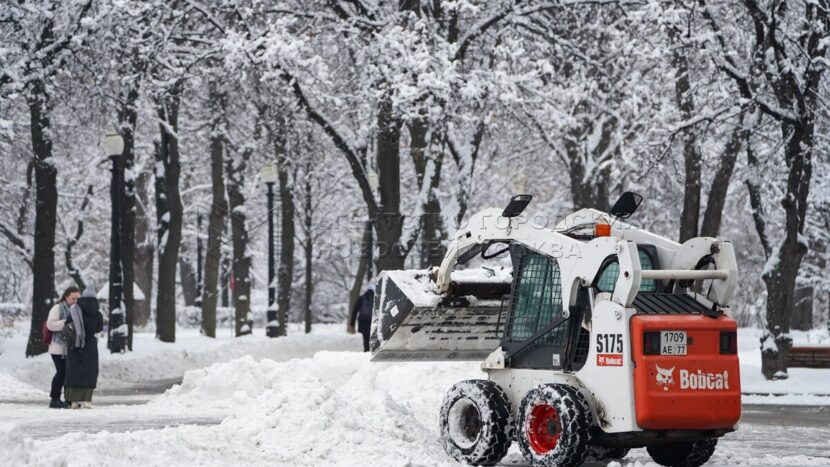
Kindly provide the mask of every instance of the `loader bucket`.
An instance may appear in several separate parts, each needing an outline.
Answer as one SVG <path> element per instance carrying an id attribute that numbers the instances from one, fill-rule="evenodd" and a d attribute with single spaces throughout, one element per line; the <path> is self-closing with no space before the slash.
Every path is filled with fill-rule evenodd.
<path id="1" fill-rule="evenodd" d="M 482 360 L 499 346 L 498 329 L 503 300 L 509 293 L 511 282 L 510 271 L 475 270 L 459 271 L 454 275 L 449 291 L 445 294 L 438 294 L 434 283 L 429 280 L 428 271 L 387 271 L 381 277 L 375 297 L 371 337 L 372 361 L 421 361 Z"/>

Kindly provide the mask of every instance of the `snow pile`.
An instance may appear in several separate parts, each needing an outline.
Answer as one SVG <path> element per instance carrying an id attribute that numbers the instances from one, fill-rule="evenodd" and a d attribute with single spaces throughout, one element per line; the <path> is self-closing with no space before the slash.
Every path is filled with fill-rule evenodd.
<path id="1" fill-rule="evenodd" d="M 217 425 L 199 426 L 189 425 L 121 433 L 71 433 L 52 440 L 27 440 L 16 430 L 0 425 L 0 453 L 12 465 L 264 465 L 297 466 L 339 465 L 426 466 L 458 465 L 446 455 L 439 441 L 438 415 L 445 392 L 458 381 L 483 377 L 476 362 L 408 363 L 370 363 L 367 354 L 352 352 L 317 352 L 313 357 L 279 362 L 267 359 L 258 362 L 250 355 L 186 373 L 183 382 L 136 412 L 127 405 L 80 412 L 64 411 L 67 422 L 83 428 L 85 418 L 98 418 L 105 429 L 107 422 L 134 423 L 137 429 L 144 414 L 167 414 L 172 421 L 202 416 L 212 409 L 226 417 Z M 780 428 L 752 425 L 726 437 L 710 465 L 826 465 L 826 459 L 806 456 L 781 456 L 753 452 L 758 448 L 751 441 L 771 438 Z M 621 465 L 656 467 L 644 449 L 633 450 Z M 506 460 L 506 464 L 523 463 L 515 443 Z M 823 435 L 802 432 L 798 435 L 823 441 Z M 33 408 L 31 414 L 38 416 L 49 408 Z"/>
<path id="2" fill-rule="evenodd" d="M 22 435 L 15 425 L 0 423 L 0 452 L 2 455 L 4 465 L 17 465 L 28 464 L 32 462 L 32 454 L 35 450 L 33 440 Z"/>
<path id="3" fill-rule="evenodd" d="M 436 307 L 441 301 L 442 297 L 435 282 L 430 279 L 431 270 L 397 270 L 384 272 L 388 280 L 391 280 L 412 303 L 416 307 Z M 492 267 L 473 268 L 453 271 L 450 276 L 453 281 L 483 283 L 504 283 L 508 284 L 512 282 L 512 269 L 500 266 Z M 385 303 L 386 290 L 381 290 L 381 303 Z M 385 280 L 384 284 L 389 283 Z M 476 297 L 468 297 L 474 299 Z"/>
<path id="4" fill-rule="evenodd" d="M 162 343 L 149 334 L 136 334 L 133 352 L 125 354 L 111 354 L 106 348 L 106 339 L 99 339 L 100 370 L 98 384 L 99 389 L 117 389 L 135 387 L 154 381 L 169 380 L 171 384 L 189 370 L 206 367 L 218 362 L 224 362 L 248 355 L 256 359 L 268 358 L 276 360 L 284 360 L 301 356 L 311 356 L 320 349 L 343 350 L 357 350 L 362 348 L 359 335 L 350 335 L 345 333 L 343 326 L 317 326 L 310 336 L 294 331 L 288 336 L 273 340 L 262 335 L 253 335 L 236 338 L 231 337 L 212 339 L 199 335 L 198 330 L 187 329 L 178 331 L 176 344 Z M 34 361 L 23 360 L 23 348 L 26 340 L 20 337 L 19 349 L 15 349 L 9 358 L 19 358 L 19 362 L 3 362 L 5 355 L 0 360 L 0 372 L 6 371 L 21 381 L 37 387 L 48 388 L 54 373 L 54 365 L 47 355 L 38 356 Z"/>
<path id="5" fill-rule="evenodd" d="M 502 266 L 488 267 L 473 268 L 453 271 L 451 275 L 452 280 L 468 282 L 491 283 L 511 283 L 513 278 L 512 275 L 512 268 Z"/>
<path id="6" fill-rule="evenodd" d="M 212 366 L 187 372 L 181 384 L 175 386 L 166 392 L 165 396 L 152 403 L 177 407 L 197 407 L 207 404 L 217 407 L 237 407 L 241 405 L 252 404 L 256 405 L 274 395 L 300 388 L 306 389 L 313 386 L 339 386 L 345 376 L 355 372 L 360 365 L 368 359 L 367 355 L 360 353 L 330 353 L 338 358 L 331 358 L 329 352 L 321 352 L 310 359 L 295 359 L 279 363 L 269 359 L 257 361 L 249 355 L 229 362 L 216 364 Z"/>
<path id="7" fill-rule="evenodd" d="M 385 271 L 386 279 L 383 283 L 383 288 L 381 291 L 380 303 L 386 303 L 385 299 L 386 291 L 386 284 L 392 281 L 409 300 L 417 307 L 435 307 L 441 301 L 441 297 L 434 282 L 430 281 L 428 270 L 400 270 L 398 271 Z"/>
<path id="8" fill-rule="evenodd" d="M 36 388 L 20 381 L 8 374 L 0 372 L 0 400 L 48 400 L 48 392 Z"/>
<path id="9" fill-rule="evenodd" d="M 182 384 L 170 390 L 152 405 L 166 406 L 173 410 L 187 410 L 208 405 L 212 407 L 234 407 L 234 414 L 215 429 L 231 437 L 252 440 L 263 458 L 290 465 L 451 465 L 437 439 L 438 409 L 446 389 L 460 379 L 482 376 L 475 363 L 389 365 L 369 363 L 367 354 L 339 352 L 320 352 L 310 359 L 300 359 L 279 363 L 268 360 L 258 362 L 248 357 L 187 373 Z"/>
<path id="10" fill-rule="evenodd" d="M 187 372 L 182 383 L 145 406 L 142 412 L 165 413 L 172 418 L 185 418 L 224 408 L 229 415 L 218 425 L 201 426 L 185 425 L 169 428 L 118 433 L 71 433 L 52 440 L 24 440 L 13 430 L 1 431 L 0 450 L 11 452 L 14 465 L 165 465 L 171 463 L 181 465 L 336 465 L 431 466 L 458 465 L 446 456 L 438 440 L 438 410 L 446 390 L 458 380 L 483 377 L 476 363 L 441 363 L 381 364 L 368 362 L 368 354 L 353 352 L 320 352 L 310 358 L 278 362 L 266 359 L 258 362 L 249 356 Z M 128 410 L 126 406 L 108 410 Z"/>

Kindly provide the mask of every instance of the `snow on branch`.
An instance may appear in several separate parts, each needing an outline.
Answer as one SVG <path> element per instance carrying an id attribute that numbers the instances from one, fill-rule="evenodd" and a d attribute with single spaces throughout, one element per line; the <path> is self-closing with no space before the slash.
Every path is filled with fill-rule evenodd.
<path id="1" fill-rule="evenodd" d="M 420 220 L 430 199 L 433 194 L 433 190 L 435 179 L 439 174 L 435 157 L 427 157 L 425 169 L 418 196 L 415 202 L 412 218 L 416 221 L 416 227 L 408 230 L 405 236 L 402 240 L 402 244 L 405 245 L 406 250 L 410 251 L 416 242 L 421 230 L 422 224 Z M 441 157 L 439 153 L 438 157 Z"/>
<path id="2" fill-rule="evenodd" d="M 758 94 L 750 82 L 749 76 L 740 70 L 733 58 L 733 54 L 728 47 L 722 31 L 716 19 L 714 14 L 706 0 L 697 0 L 702 8 L 703 15 L 712 28 L 715 38 L 722 53 L 713 57 L 715 64 L 731 78 L 735 81 L 742 96 L 755 102 L 762 111 L 776 120 L 799 126 L 800 120 L 797 115 L 770 102 Z M 755 48 L 761 47 L 761 43 L 756 43 Z"/>
<path id="3" fill-rule="evenodd" d="M 86 193 L 83 199 L 79 210 L 80 214 L 76 226 L 76 231 L 74 237 L 70 238 L 67 244 L 64 256 L 65 260 L 65 264 L 70 275 L 76 283 L 78 287 L 83 291 L 87 286 L 79 269 L 74 265 L 72 253 L 73 249 L 84 233 L 84 229 L 85 211 L 93 194 L 93 186 L 91 183 L 87 188 Z"/>
<path id="4" fill-rule="evenodd" d="M 553 9 L 581 5 L 645 5 L 645 0 L 560 0 L 545 2 L 538 5 L 534 5 L 520 8 L 526 2 L 522 0 L 515 0 L 513 4 L 502 8 L 473 25 L 465 36 L 461 38 L 459 46 L 452 60 L 464 61 L 466 53 L 473 41 L 479 38 L 491 28 L 509 18 L 523 16 L 527 16 Z"/>
<path id="5" fill-rule="evenodd" d="M 54 38 L 56 16 L 53 10 L 42 30 L 38 41 L 33 48 L 34 52 L 26 55 L 14 65 L 4 65 L 0 77 L 0 90 L 4 84 L 12 84 L 12 93 L 24 88 L 32 81 L 45 79 L 57 72 L 64 65 L 66 55 L 61 53 L 69 49 L 71 45 L 77 42 L 77 37 L 82 28 L 89 25 L 87 16 L 92 6 L 92 0 L 82 3 L 74 20 L 60 37 Z M 16 71 L 22 67 L 23 76 L 18 76 Z"/>
<path id="6" fill-rule="evenodd" d="M 357 149 L 354 148 L 328 118 L 310 104 L 296 78 L 283 71 L 282 75 L 284 79 L 290 86 L 301 107 L 305 110 L 309 118 L 320 126 L 332 140 L 337 148 L 344 154 L 366 202 L 370 217 L 375 217 L 380 210 L 371 188 L 368 178 Z"/>
<path id="7" fill-rule="evenodd" d="M 32 253 L 26 245 L 22 238 L 20 237 L 4 223 L 0 221 L 0 231 L 7 239 L 19 252 L 25 263 L 31 268 L 33 267 L 31 259 Z"/>

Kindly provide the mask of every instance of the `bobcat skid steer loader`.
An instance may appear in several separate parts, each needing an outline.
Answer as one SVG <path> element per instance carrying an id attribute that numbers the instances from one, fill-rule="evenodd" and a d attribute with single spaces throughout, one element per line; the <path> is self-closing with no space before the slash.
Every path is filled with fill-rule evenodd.
<path id="1" fill-rule="evenodd" d="M 680 244 L 623 222 L 637 209 L 643 197 L 626 192 L 608 213 L 585 208 L 568 216 L 552 230 L 532 225 L 520 215 L 531 199 L 529 195 L 515 196 L 505 210 L 487 209 L 473 216 L 452 241 L 440 267 L 429 271 L 389 271 L 382 274 L 375 300 L 371 343 L 373 361 L 480 360 L 489 379 L 461 381 L 448 390 L 440 414 L 442 443 L 451 458 L 474 465 L 497 465 L 515 440 L 527 461 L 534 466 L 577 466 L 588 460 L 604 461 L 624 457 L 630 448 L 646 447 L 655 462 L 667 466 L 701 466 L 712 456 L 719 437 L 734 430 L 741 416 L 740 381 L 735 321 L 725 316 L 737 282 L 737 268 L 732 243 L 714 238 L 694 238 Z M 487 261 L 507 253 L 513 268 L 486 264 L 479 269 L 452 270 L 479 255 Z"/>

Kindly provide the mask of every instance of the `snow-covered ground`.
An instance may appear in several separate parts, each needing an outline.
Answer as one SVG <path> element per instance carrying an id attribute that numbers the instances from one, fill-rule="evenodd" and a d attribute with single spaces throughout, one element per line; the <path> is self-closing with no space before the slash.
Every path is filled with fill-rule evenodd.
<path id="1" fill-rule="evenodd" d="M 320 325 L 309 335 L 303 335 L 298 327 L 293 327 L 287 339 L 269 339 L 260 334 L 234 339 L 229 329 L 219 329 L 216 340 L 201 336 L 197 329 L 177 329 L 176 343 L 161 343 L 150 333 L 135 333 L 133 351 L 123 354 L 111 354 L 106 348 L 105 339 L 99 339 L 100 372 L 97 388 L 105 390 L 123 390 L 139 387 L 161 381 L 179 381 L 186 371 L 199 368 L 245 356 L 250 356 L 257 359 L 267 358 L 278 361 L 312 355 L 321 349 L 336 350 L 359 350 L 362 346 L 360 335 L 349 335 L 344 332 L 345 326 Z M 0 356 L 0 400 L 26 400 L 47 397 L 48 390 L 54 371 L 54 366 L 49 355 L 44 354 L 33 358 L 25 358 L 26 335 L 27 327 L 19 322 L 11 338 L 2 340 L 3 352 Z"/>
<path id="2" fill-rule="evenodd" d="M 745 395 L 742 400 L 746 403 L 767 404 L 830 405 L 830 369 L 791 368 L 788 371 L 790 377 L 786 380 L 768 381 L 762 376 L 761 369 L 760 338 L 763 330 L 743 328 L 739 330 L 738 338 L 742 391 Z M 826 329 L 807 332 L 792 331 L 795 346 L 830 346 L 830 338 Z"/>
<path id="3" fill-rule="evenodd" d="M 259 465 L 430 466 L 453 465 L 437 441 L 437 410 L 447 388 L 459 380 L 483 376 L 476 363 L 371 363 L 366 353 L 347 351 L 360 349 L 359 336 L 346 335 L 341 326 L 320 328 L 307 337 L 296 330 L 288 338 L 275 340 L 262 337 L 206 339 L 191 331 L 180 332 L 177 344 L 160 344 L 150 336 L 139 336 L 134 354 L 112 356 L 102 351 L 101 392 L 117 391 L 151 380 L 169 380 L 185 374 L 182 383 L 140 405 L 98 405 L 93 410 L 57 411 L 43 407 L 52 363 L 42 357 L 26 360 L 7 353 L 12 347 L 23 353 L 15 335 L 0 360 L 0 399 L 13 399 L 19 402 L 0 404 L 0 448 L 4 465 Z M 739 431 L 724 437 L 710 465 L 830 465 L 830 412 L 820 407 L 810 412 L 815 420 L 803 426 L 786 426 L 790 421 L 758 423 L 763 417 L 749 415 Z M 768 383 L 761 379 L 756 330 L 740 330 L 743 391 L 788 394 L 773 400 L 797 403 L 804 392 L 830 393 L 830 370 L 791 370 L 790 380 Z M 655 466 L 643 449 L 632 451 L 622 465 Z M 509 465 L 524 465 L 515 446 L 504 462 Z M 830 406 L 830 398 L 813 396 L 816 402 Z"/>

